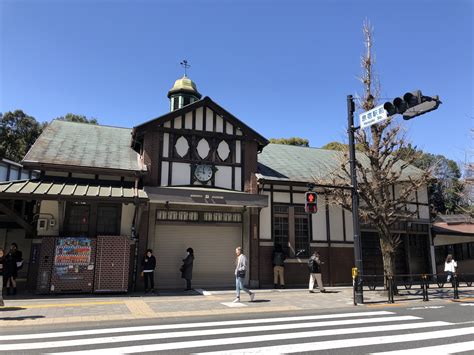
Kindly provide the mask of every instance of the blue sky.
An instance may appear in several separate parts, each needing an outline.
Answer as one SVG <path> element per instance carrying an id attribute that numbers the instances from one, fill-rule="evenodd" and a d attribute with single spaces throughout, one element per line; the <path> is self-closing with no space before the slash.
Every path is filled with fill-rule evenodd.
<path id="1" fill-rule="evenodd" d="M 375 31 L 376 70 L 381 82 L 382 98 L 393 98 L 411 90 L 420 89 L 427 95 L 439 95 L 443 103 L 438 110 L 404 123 L 411 141 L 426 151 L 445 155 L 460 162 L 464 161 L 468 149 L 473 148 L 469 131 L 473 124 L 473 6 L 470 0 L 322 1 L 237 1 L 223 0 L 165 1 L 92 1 L 0 0 L 0 112 L 21 109 L 41 121 L 47 121 L 70 112 L 98 118 L 101 124 L 130 127 L 168 112 L 167 92 L 182 72 L 179 62 L 186 57 L 192 65 L 189 74 L 202 94 L 210 97 L 267 138 L 297 136 L 308 138 L 312 146 L 319 147 L 333 140 L 345 140 L 346 112 L 346 95 L 363 92 L 357 77 L 361 72 L 360 57 L 364 53 L 362 30 L 363 19 L 370 19 Z"/>

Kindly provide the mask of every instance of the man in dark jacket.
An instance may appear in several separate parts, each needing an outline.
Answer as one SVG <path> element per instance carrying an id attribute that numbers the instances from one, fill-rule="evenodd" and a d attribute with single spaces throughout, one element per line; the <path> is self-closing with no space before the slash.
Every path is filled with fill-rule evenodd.
<path id="1" fill-rule="evenodd" d="M 320 292 L 324 293 L 325 289 L 323 285 L 321 273 L 321 265 L 325 263 L 321 262 L 320 255 L 316 250 L 308 261 L 308 268 L 310 273 L 309 286 L 309 291 L 310 293 L 314 293 L 314 285 L 315 280 L 320 291 Z"/>
<path id="2" fill-rule="evenodd" d="M 194 253 L 192 248 L 188 248 L 186 251 L 187 253 L 186 257 L 182 260 L 183 264 L 180 270 L 182 274 L 182 278 L 186 280 L 186 287 L 185 291 L 189 291 L 192 290 L 191 285 L 193 266 L 194 257 Z"/>
<path id="3" fill-rule="evenodd" d="M 156 259 L 152 254 L 152 250 L 148 249 L 142 261 L 142 265 L 143 269 L 142 273 L 144 278 L 145 289 L 145 293 L 148 293 L 149 291 L 154 292 L 154 271 L 156 267 Z M 151 289 L 148 288 L 148 283 L 150 282 Z"/>
<path id="4" fill-rule="evenodd" d="M 278 244 L 275 244 L 274 250 L 272 254 L 272 259 L 274 275 L 274 288 L 278 288 L 278 281 L 280 281 L 281 288 L 285 288 L 284 269 L 284 262 L 286 258 L 286 256 L 283 250 L 281 245 L 277 243 Z"/>

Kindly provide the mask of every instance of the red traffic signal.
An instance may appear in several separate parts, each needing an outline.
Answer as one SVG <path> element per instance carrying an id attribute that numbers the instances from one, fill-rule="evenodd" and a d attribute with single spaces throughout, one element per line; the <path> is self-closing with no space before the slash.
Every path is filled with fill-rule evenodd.
<path id="1" fill-rule="evenodd" d="M 317 193 L 312 191 L 309 191 L 305 193 L 305 212 L 308 213 L 316 213 L 317 211 Z"/>

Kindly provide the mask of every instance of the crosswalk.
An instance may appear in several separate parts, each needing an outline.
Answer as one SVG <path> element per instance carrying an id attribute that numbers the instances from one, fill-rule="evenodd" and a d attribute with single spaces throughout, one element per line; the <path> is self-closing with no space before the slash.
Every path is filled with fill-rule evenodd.
<path id="1" fill-rule="evenodd" d="M 457 324 L 439 320 L 426 320 L 418 316 L 397 314 L 389 311 L 364 311 L 358 312 L 234 320 L 118 327 L 111 328 L 4 335 L 0 335 L 0 352 L 11 354 L 17 353 L 26 354 L 116 354 L 153 353 L 238 354 L 282 354 L 350 349 L 352 353 L 368 353 L 393 355 L 422 353 L 439 354 L 474 351 L 474 324 Z M 384 343 L 390 347 L 382 347 L 383 351 L 379 351 Z"/>

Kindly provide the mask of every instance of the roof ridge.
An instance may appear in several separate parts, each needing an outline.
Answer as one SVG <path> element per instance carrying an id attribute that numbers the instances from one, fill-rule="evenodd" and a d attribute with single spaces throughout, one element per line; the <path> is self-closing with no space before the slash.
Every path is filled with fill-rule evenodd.
<path id="1" fill-rule="evenodd" d="M 92 126 L 99 127 L 113 128 L 122 129 L 126 129 L 131 131 L 133 129 L 130 127 L 122 127 L 110 125 L 98 124 L 94 124 L 82 122 L 76 122 L 63 120 L 57 119 L 53 119 L 50 123 L 50 124 L 54 122 L 55 121 L 68 124 L 75 124 Z"/>

